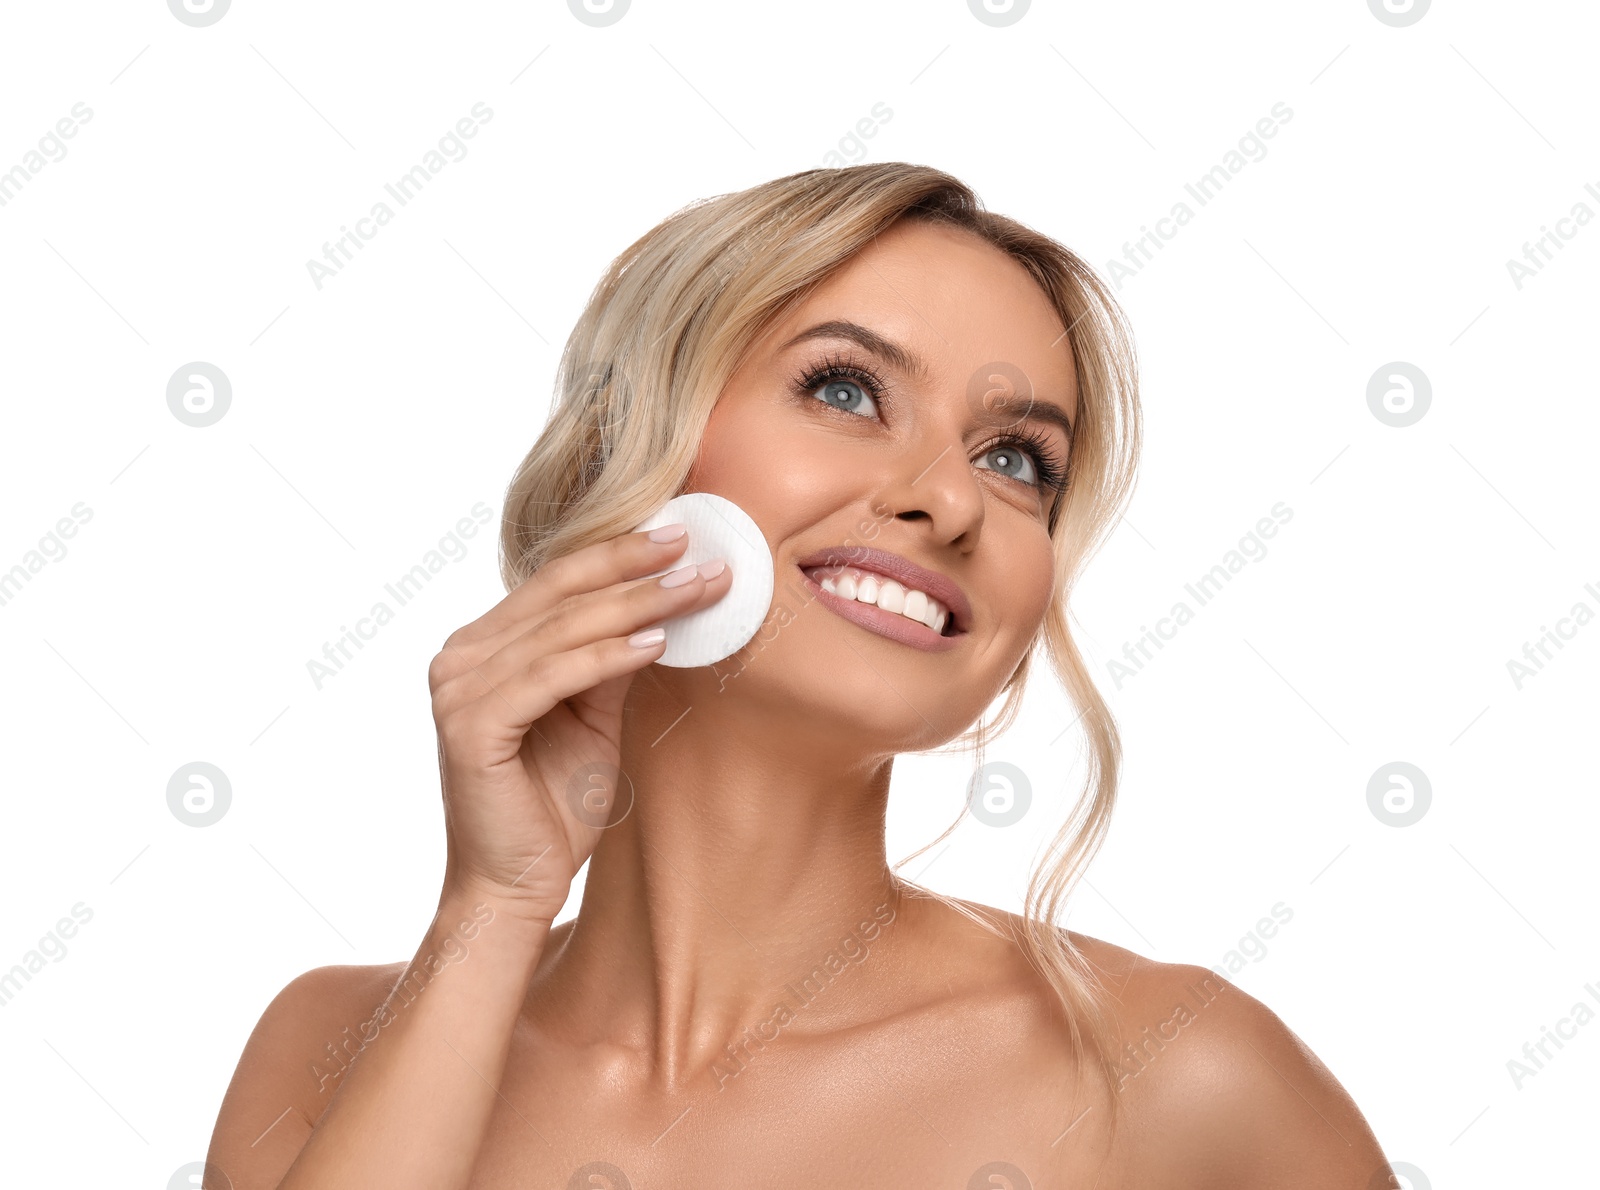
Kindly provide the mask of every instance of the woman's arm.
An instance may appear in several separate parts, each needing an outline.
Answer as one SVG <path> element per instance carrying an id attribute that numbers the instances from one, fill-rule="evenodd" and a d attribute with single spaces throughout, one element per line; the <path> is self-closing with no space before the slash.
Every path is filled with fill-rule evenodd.
<path id="1" fill-rule="evenodd" d="M 220 1112 L 208 1158 L 239 1190 L 281 1190 L 378 1185 L 398 1189 L 466 1186 L 493 1109 L 514 1025 L 550 927 L 459 892 L 445 897 L 413 960 L 403 968 L 326 968 L 307 973 L 286 987 L 264 1013 L 245 1050 Z M 372 995 L 387 982 L 388 995 Z"/>
<path id="2" fill-rule="evenodd" d="M 238 1190 L 345 1190 L 353 1186 L 381 1186 L 386 1190 L 459 1190 L 468 1184 L 495 1103 L 515 1024 L 554 920 L 615 807 L 610 796 L 590 804 L 618 776 L 623 701 L 635 675 L 663 654 L 663 634 L 638 632 L 717 601 L 729 590 L 731 572 L 684 567 L 659 579 L 637 577 L 661 570 L 685 550 L 687 538 L 682 525 L 603 540 L 548 562 L 481 618 L 453 633 L 429 667 L 447 835 L 446 875 L 436 915 L 415 954 L 375 1013 L 359 1021 L 372 983 L 313 972 L 288 986 L 270 1005 L 249 1041 L 218 1120 L 210 1159 Z"/>

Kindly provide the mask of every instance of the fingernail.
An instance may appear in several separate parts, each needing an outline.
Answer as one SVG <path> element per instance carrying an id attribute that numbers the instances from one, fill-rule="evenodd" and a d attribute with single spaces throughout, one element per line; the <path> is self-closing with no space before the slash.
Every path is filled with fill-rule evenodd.
<path id="1" fill-rule="evenodd" d="M 648 535 L 651 541 L 657 543 L 666 543 L 675 540 L 683 535 L 686 531 L 686 525 L 682 523 L 673 523 L 650 531 Z"/>
<path id="2" fill-rule="evenodd" d="M 665 638 L 665 631 L 661 626 L 637 632 L 628 638 L 628 645 L 638 648 L 647 648 L 659 643 Z"/>
<path id="3" fill-rule="evenodd" d="M 726 566 L 726 560 L 718 558 L 702 564 L 697 568 L 701 577 L 708 580 L 715 578 L 722 573 Z"/>
<path id="4" fill-rule="evenodd" d="M 668 588 L 674 588 L 689 582 L 695 577 L 697 570 L 696 566 L 690 565 L 674 570 L 660 579 L 660 586 Z"/>

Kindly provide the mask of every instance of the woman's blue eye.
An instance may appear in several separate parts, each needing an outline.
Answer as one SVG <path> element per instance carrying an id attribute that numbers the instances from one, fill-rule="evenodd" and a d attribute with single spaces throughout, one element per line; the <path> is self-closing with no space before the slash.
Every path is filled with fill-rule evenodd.
<path id="1" fill-rule="evenodd" d="M 1001 473 L 1025 483 L 1036 486 L 1039 482 L 1034 461 L 1028 452 L 1010 444 L 1000 444 L 987 451 L 982 457 L 986 459 L 996 455 L 1005 459 L 1004 465 L 994 468 Z M 1020 474 L 1018 469 L 1023 469 Z"/>
<path id="2" fill-rule="evenodd" d="M 827 382 L 815 390 L 813 395 L 820 395 L 823 401 L 846 412 L 858 412 L 862 400 L 869 401 L 873 400 L 858 383 L 850 380 L 836 379 Z"/>

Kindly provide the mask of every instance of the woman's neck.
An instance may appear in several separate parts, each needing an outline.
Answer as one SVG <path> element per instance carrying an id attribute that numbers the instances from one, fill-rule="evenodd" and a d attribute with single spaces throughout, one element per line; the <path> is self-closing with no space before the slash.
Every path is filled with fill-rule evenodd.
<path id="1" fill-rule="evenodd" d="M 848 768 L 843 749 L 799 740 L 793 729 L 748 722 L 752 709 L 729 702 L 705 712 L 693 710 L 663 732 L 658 716 L 641 707 L 627 722 L 621 761 L 625 815 L 606 829 L 591 859 L 578 920 L 537 976 L 529 1007 L 571 1044 L 610 1042 L 638 1055 L 638 1075 L 667 1090 L 701 1079 L 725 1080 L 752 1049 L 781 1029 L 800 1032 L 846 1019 L 867 985 L 859 969 L 895 942 L 903 895 L 884 858 L 884 822 L 892 760 Z"/>

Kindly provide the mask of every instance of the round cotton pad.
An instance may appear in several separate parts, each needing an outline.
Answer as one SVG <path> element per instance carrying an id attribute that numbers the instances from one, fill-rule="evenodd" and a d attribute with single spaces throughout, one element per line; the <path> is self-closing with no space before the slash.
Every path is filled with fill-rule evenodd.
<path id="1" fill-rule="evenodd" d="M 682 668 L 708 666 L 734 654 L 753 638 L 767 617 L 774 594 L 774 562 L 762 532 L 748 514 L 734 502 L 710 493 L 699 492 L 677 495 L 635 530 L 643 531 L 682 521 L 687 526 L 688 544 L 681 556 L 670 565 L 647 577 L 656 577 L 688 565 L 696 565 L 719 557 L 726 559 L 732 575 L 730 590 L 719 600 L 702 609 L 662 622 L 666 632 L 665 650 L 657 663 Z"/>

